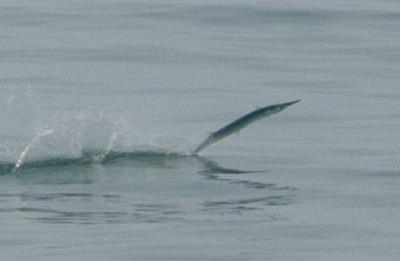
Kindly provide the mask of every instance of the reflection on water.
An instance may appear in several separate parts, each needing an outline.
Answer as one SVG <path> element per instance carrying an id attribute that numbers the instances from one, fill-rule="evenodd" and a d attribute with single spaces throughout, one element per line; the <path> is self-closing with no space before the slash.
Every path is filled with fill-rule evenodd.
<path id="1" fill-rule="evenodd" d="M 241 214 L 243 211 L 256 210 L 260 210 L 260 211 L 264 210 L 266 206 L 281 206 L 290 204 L 293 200 L 293 196 L 288 195 L 286 196 L 275 196 L 256 198 L 244 199 L 221 201 L 213 201 L 205 202 L 204 205 L 206 211 L 212 211 L 222 213 L 237 213 Z"/>
<path id="2" fill-rule="evenodd" d="M 197 156 L 197 157 L 199 161 L 203 166 L 203 170 L 199 171 L 207 176 L 212 179 L 215 175 L 212 174 L 236 174 L 257 173 L 263 173 L 268 171 L 266 170 L 242 170 L 230 168 L 223 167 L 214 161 L 208 159 L 203 157 Z"/>
<path id="3" fill-rule="evenodd" d="M 26 220 L 49 223 L 96 224 L 129 223 L 154 223 L 189 222 L 193 215 L 241 214 L 245 211 L 262 211 L 271 206 L 284 206 L 292 203 L 295 197 L 293 188 L 252 180 L 252 175 L 263 175 L 264 171 L 249 171 L 222 167 L 216 162 L 200 156 L 189 156 L 174 154 L 148 153 L 133 153 L 113 154 L 100 165 L 86 160 L 58 160 L 26 164 L 15 172 L 10 172 L 0 177 L 4 180 L 23 185 L 16 191 L 9 190 L 5 193 L 0 194 L 0 199 L 3 203 L 0 209 L 2 213 L 12 214 Z M 209 195 L 208 189 L 211 185 L 219 192 Z M 186 193 L 189 197 L 182 197 L 179 193 Z M 11 166 L 5 166 L 2 170 L 9 170 Z M 128 184 L 123 188 L 125 178 Z M 112 185 L 116 182 L 117 191 Z M 111 178 L 120 175 L 117 180 Z M 128 169 L 130 174 L 124 173 Z M 270 219 L 277 219 L 271 215 Z"/>
<path id="4" fill-rule="evenodd" d="M 103 224 L 140 222 L 153 223 L 168 222 L 178 220 L 181 212 L 177 204 L 147 204 L 141 203 L 133 204 L 125 211 L 119 211 L 112 207 L 106 208 L 110 205 L 119 205 L 123 204 L 124 200 L 121 196 L 106 194 L 102 195 L 79 193 L 34 193 L 30 194 L 26 193 L 20 194 L 4 194 L 0 195 L 1 200 L 5 203 L 13 201 L 20 202 L 20 206 L 26 204 L 32 206 L 10 208 L 4 207 L 0 208 L 0 212 L 5 213 L 12 213 L 23 219 L 47 223 L 95 224 Z M 81 209 L 83 205 L 90 206 L 86 210 Z"/>

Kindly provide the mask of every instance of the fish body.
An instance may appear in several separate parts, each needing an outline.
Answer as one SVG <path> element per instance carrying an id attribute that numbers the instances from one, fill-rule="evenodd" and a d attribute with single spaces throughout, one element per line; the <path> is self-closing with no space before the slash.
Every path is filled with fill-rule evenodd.
<path id="1" fill-rule="evenodd" d="M 199 153 L 199 152 L 212 144 L 234 133 L 238 132 L 244 128 L 252 123 L 262 119 L 268 116 L 275 114 L 296 103 L 301 100 L 295 100 L 295 101 L 279 104 L 272 105 L 261 108 L 247 114 L 241 117 L 229 124 L 214 132 L 193 151 L 194 156 Z"/>

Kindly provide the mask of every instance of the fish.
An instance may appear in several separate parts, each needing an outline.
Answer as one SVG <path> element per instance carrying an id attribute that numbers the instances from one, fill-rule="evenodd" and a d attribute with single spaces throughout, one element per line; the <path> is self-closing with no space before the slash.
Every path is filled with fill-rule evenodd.
<path id="1" fill-rule="evenodd" d="M 260 108 L 245 115 L 232 122 L 216 131 L 211 133 L 193 152 L 192 155 L 198 155 L 199 152 L 203 150 L 207 147 L 229 136 L 234 133 L 238 132 L 247 126 L 268 116 L 275 114 L 296 103 L 301 99 L 293 101 L 279 104 L 270 105 L 265 107 Z"/>

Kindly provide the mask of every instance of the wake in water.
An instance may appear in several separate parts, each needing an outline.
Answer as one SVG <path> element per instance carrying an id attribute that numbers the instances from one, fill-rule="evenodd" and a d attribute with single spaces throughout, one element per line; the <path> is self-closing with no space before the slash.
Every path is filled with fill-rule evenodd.
<path id="1" fill-rule="evenodd" d="M 33 167 L 39 167 L 49 165 L 92 164 L 101 164 L 109 161 L 113 159 L 119 158 L 151 156 L 190 155 L 188 153 L 169 150 L 157 144 L 157 137 L 147 138 L 143 135 L 139 136 L 127 121 L 120 119 L 114 122 L 110 119 L 93 118 L 87 114 L 84 116 L 74 117 L 53 122 L 52 127 L 38 133 L 26 145 L 18 156 L 15 162 L 3 162 L 2 166 L 8 170 L 12 164 L 13 166 L 11 172 Z"/>
<path id="2" fill-rule="evenodd" d="M 193 150 L 184 150 L 180 151 L 175 147 L 162 146 L 156 141 L 158 137 L 147 138 L 143 135 L 135 135 L 136 132 L 129 123 L 122 118 L 107 117 L 103 114 L 95 115 L 81 112 L 76 115 L 59 116 L 45 124 L 35 124 L 44 130 L 38 132 L 34 137 L 30 139 L 22 149 L 16 151 L 6 144 L 0 145 L 0 155 L 9 159 L 0 161 L 0 173 L 15 172 L 22 169 L 37 167 L 77 164 L 102 164 L 120 158 L 128 158 L 133 159 L 155 157 L 199 157 L 198 153 L 214 143 L 239 131 L 254 122 L 281 111 L 300 100 L 291 102 L 272 105 L 261 108 L 245 115 L 213 133 L 203 142 Z M 236 172 L 236 170 L 225 170 L 214 163 L 207 165 L 213 170 Z M 166 138 L 170 144 L 179 144 L 173 137 Z M 16 135 L 16 139 L 20 140 L 21 136 Z M 10 99 L 9 104 L 14 101 Z"/>

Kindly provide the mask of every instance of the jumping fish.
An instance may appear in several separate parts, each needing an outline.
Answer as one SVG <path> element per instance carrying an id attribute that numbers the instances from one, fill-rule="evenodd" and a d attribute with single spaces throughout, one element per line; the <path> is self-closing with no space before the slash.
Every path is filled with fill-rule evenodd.
<path id="1" fill-rule="evenodd" d="M 300 101 L 301 100 L 295 100 L 295 101 L 279 104 L 272 105 L 261 108 L 247 114 L 243 116 L 229 124 L 214 132 L 209 136 L 193 151 L 193 155 L 197 154 L 204 149 L 214 143 L 234 133 L 238 132 L 242 129 L 254 122 L 279 112 L 292 105 Z"/>

